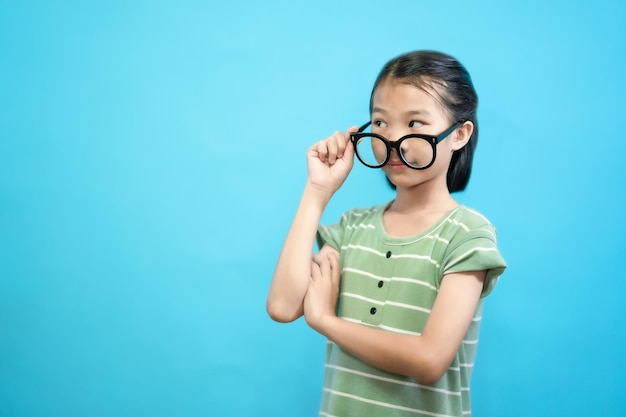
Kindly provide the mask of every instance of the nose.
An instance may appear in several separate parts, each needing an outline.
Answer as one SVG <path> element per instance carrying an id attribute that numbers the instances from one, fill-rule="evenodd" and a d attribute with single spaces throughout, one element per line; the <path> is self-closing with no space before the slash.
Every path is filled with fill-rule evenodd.
<path id="1" fill-rule="evenodd" d="M 400 159 L 400 147 L 405 145 L 403 144 L 398 144 L 400 143 L 396 140 L 392 140 L 394 141 L 390 141 L 390 147 L 391 151 L 390 158 L 392 158 L 395 160 Z"/>
<path id="2" fill-rule="evenodd" d="M 395 128 L 397 129 L 390 130 L 388 133 L 388 140 L 394 143 L 407 134 L 406 132 L 400 131 L 402 130 Z"/>

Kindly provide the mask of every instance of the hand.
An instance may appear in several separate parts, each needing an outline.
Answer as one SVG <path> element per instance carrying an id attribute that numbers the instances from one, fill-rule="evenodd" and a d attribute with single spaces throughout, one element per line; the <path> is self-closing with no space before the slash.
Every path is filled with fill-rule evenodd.
<path id="1" fill-rule="evenodd" d="M 338 131 L 324 140 L 315 143 L 307 152 L 308 171 L 310 184 L 332 194 L 339 189 L 347 177 L 353 166 L 354 158 L 354 149 L 350 141 L 350 134 L 358 131 L 358 127 L 353 126 L 344 133 Z"/>
<path id="2" fill-rule="evenodd" d="M 330 316 L 336 316 L 336 307 L 339 291 L 340 273 L 339 254 L 335 251 L 329 251 L 327 252 L 314 255 L 311 267 L 311 278 L 308 290 L 304 299 L 304 314 L 307 324 L 314 329 L 322 333 L 322 323 L 325 317 Z"/>

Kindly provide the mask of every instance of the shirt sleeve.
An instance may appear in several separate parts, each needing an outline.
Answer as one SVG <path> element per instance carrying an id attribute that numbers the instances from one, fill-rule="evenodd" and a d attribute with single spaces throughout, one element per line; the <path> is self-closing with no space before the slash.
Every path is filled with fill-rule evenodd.
<path id="1" fill-rule="evenodd" d="M 443 272 L 442 276 L 452 273 L 458 272 L 477 271 L 486 270 L 486 274 L 481 297 L 487 296 L 494 288 L 501 274 L 503 273 L 507 266 L 497 247 L 495 229 L 490 225 L 469 232 L 457 242 L 451 245 L 449 250 L 444 258 L 442 265 Z"/>
<path id="2" fill-rule="evenodd" d="M 345 225 L 347 221 L 348 214 L 344 213 L 340 219 L 339 223 L 328 225 L 321 225 L 318 229 L 316 238 L 318 246 L 318 249 L 321 249 L 326 242 L 328 244 L 339 251 L 341 251 L 343 241 L 345 232 Z"/>

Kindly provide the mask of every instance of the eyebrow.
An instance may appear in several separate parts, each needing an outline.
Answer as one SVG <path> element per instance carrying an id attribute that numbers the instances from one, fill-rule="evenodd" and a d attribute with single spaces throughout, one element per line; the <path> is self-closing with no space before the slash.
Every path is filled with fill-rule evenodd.
<path id="1" fill-rule="evenodd" d="M 416 110 L 410 110 L 404 113 L 405 116 L 421 115 L 426 116 L 430 116 L 431 114 L 430 112 L 425 109 L 420 109 Z M 388 112 L 384 109 L 379 107 L 373 107 L 371 112 L 374 113 L 381 113 L 385 114 Z"/>

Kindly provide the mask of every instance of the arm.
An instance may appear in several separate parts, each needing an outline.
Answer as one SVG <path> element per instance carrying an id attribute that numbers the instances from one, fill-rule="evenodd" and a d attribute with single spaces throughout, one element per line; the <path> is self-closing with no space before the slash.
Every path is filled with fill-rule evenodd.
<path id="1" fill-rule="evenodd" d="M 303 300 L 309 285 L 311 274 L 311 258 L 317 230 L 323 211 L 332 196 L 345 180 L 353 165 L 354 153 L 353 147 L 348 145 L 350 132 L 356 131 L 357 127 L 352 127 L 346 133 L 336 132 L 328 138 L 313 145 L 307 152 L 308 178 L 299 206 L 279 257 L 270 288 L 266 304 L 267 311 L 272 319 L 281 322 L 290 322 L 303 315 Z M 333 249 L 328 247 L 323 252 Z"/>
<path id="2" fill-rule="evenodd" d="M 267 312 L 273 320 L 280 322 L 291 322 L 303 315 L 302 303 L 309 284 L 311 273 L 311 258 L 317 230 L 321 216 L 330 196 L 326 197 L 315 192 L 312 187 L 306 186 L 298 209 L 281 251 L 271 284 L 266 305 Z"/>
<path id="3" fill-rule="evenodd" d="M 421 335 L 417 336 L 394 333 L 367 327 L 338 318 L 334 313 L 339 277 L 339 261 L 333 256 L 317 257 L 312 266 L 311 284 L 304 303 L 304 313 L 308 324 L 316 330 L 356 357 L 373 366 L 386 371 L 411 377 L 424 384 L 432 384 L 439 380 L 449 367 L 469 327 L 478 303 L 481 293 L 486 271 L 479 271 L 448 274 L 444 277 L 435 303 Z"/>

